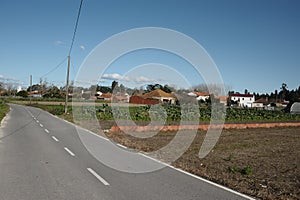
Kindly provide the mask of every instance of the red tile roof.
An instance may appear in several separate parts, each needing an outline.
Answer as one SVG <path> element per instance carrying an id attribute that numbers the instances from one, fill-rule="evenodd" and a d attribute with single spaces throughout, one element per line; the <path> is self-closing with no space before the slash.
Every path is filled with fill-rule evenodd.
<path id="1" fill-rule="evenodd" d="M 198 96 L 209 96 L 209 93 L 207 92 L 192 92 Z"/>
<path id="2" fill-rule="evenodd" d="M 174 94 L 170 93 L 167 93 L 160 89 L 156 89 L 156 90 L 150 92 L 143 95 L 143 98 L 147 98 L 160 97 L 167 97 L 176 98 Z"/>
<path id="3" fill-rule="evenodd" d="M 251 94 L 233 94 L 230 96 L 235 97 L 252 97 L 255 95 Z"/>
<path id="4" fill-rule="evenodd" d="M 268 103 L 266 99 L 265 98 L 261 98 L 257 100 L 253 103 L 261 103 L 265 104 Z"/>
<path id="5" fill-rule="evenodd" d="M 221 101 L 227 101 L 228 97 L 229 96 L 216 96 L 213 98 L 218 99 Z"/>
<path id="6" fill-rule="evenodd" d="M 100 95 L 100 97 L 105 98 L 111 98 L 112 96 L 112 94 L 110 93 L 102 93 L 104 94 Z"/>

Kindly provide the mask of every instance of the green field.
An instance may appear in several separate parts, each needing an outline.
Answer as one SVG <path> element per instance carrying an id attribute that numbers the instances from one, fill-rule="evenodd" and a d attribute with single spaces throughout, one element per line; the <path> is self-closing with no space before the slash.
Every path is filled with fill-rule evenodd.
<path id="1" fill-rule="evenodd" d="M 2 120 L 9 111 L 9 106 L 7 104 L 3 103 L 0 102 L 0 122 Z"/>
<path id="2" fill-rule="evenodd" d="M 103 104 L 102 106 L 97 106 L 93 107 L 88 105 L 82 106 L 69 106 L 68 108 L 69 118 L 74 113 L 78 119 L 92 119 L 95 115 L 100 120 L 112 120 L 116 119 L 120 120 L 147 121 L 161 121 L 165 119 L 168 122 L 191 121 L 198 120 L 202 122 L 208 122 L 211 118 L 211 110 L 207 107 L 197 107 L 193 106 L 189 107 L 185 107 L 183 113 L 181 106 L 168 105 L 160 106 L 155 109 L 150 109 L 150 106 L 134 106 L 129 108 L 120 106 L 111 106 L 107 104 Z M 278 110 L 273 111 L 256 109 L 247 109 L 233 108 L 229 107 L 226 110 L 225 122 L 275 122 L 298 121 L 300 120 L 300 115 L 294 115 Z M 33 104 L 32 106 L 38 107 L 56 115 L 64 116 L 64 105 L 51 105 Z M 75 109 L 73 113 L 71 110 Z"/>

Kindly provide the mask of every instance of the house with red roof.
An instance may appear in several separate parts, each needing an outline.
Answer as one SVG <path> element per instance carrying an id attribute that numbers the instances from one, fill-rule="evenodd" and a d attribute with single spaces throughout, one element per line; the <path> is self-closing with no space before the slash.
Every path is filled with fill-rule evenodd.
<path id="1" fill-rule="evenodd" d="M 175 95 L 172 93 L 167 93 L 160 89 L 157 89 L 150 92 L 140 95 L 137 94 L 130 97 L 130 103 L 143 104 L 153 105 L 154 104 L 175 104 L 177 99 Z"/>
<path id="2" fill-rule="evenodd" d="M 163 91 L 164 90 L 159 89 L 155 89 L 157 90 L 154 90 L 150 92 L 144 94 L 143 97 L 143 98 L 148 99 L 155 99 L 159 100 L 160 103 L 175 104 L 176 100 L 176 96 L 172 93 L 168 93 Z"/>
<path id="3" fill-rule="evenodd" d="M 257 108 L 263 108 L 269 104 L 268 99 L 264 98 L 261 98 L 253 102 L 252 107 Z"/>

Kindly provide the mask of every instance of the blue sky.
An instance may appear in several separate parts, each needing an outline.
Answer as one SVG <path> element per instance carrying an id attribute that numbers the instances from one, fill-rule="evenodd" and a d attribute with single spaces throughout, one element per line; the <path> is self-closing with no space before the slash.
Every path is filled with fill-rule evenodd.
<path id="1" fill-rule="evenodd" d="M 183 1 L 151 0 L 114 1 L 84 0 L 78 28 L 73 50 L 71 56 L 71 79 L 74 79 L 76 74 L 87 55 L 101 42 L 113 35 L 132 28 L 149 27 L 162 27 L 178 31 L 192 38 L 202 45 L 217 65 L 225 84 L 233 90 L 242 92 L 246 89 L 251 92 L 271 92 L 280 88 L 281 83 L 286 82 L 289 89 L 294 89 L 300 85 L 300 1 L 280 0 L 265 1 L 253 0 L 207 0 Z M 53 72 L 43 76 L 63 60 L 68 54 L 80 0 L 35 0 L 1 0 L 0 5 L 0 81 L 9 82 L 19 85 L 28 86 L 30 73 L 36 84 L 41 77 L 54 84 L 63 85 L 65 81 L 67 62 Z M 140 76 L 129 71 L 134 67 L 143 63 L 156 62 L 170 65 L 189 80 L 191 85 L 204 83 L 201 77 L 194 77 L 193 70 L 187 70 L 190 66 L 178 58 L 171 59 L 167 53 L 156 51 L 143 51 L 117 61 L 106 72 L 106 78 L 118 78 L 124 81 L 124 77 L 130 72 L 132 76 Z M 161 77 L 155 77 L 155 73 L 145 72 L 144 77 L 150 80 L 162 80 Z M 102 85 L 110 85 L 111 80 L 106 80 Z M 135 85 L 125 81 L 124 84 Z"/>

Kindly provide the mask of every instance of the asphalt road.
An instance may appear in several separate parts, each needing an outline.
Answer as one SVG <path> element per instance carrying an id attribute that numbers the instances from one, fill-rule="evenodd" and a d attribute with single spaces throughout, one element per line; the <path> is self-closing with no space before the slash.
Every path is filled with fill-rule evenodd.
<path id="1" fill-rule="evenodd" d="M 227 189 L 169 167 L 165 167 L 154 172 L 136 174 L 119 171 L 108 166 L 121 166 L 125 169 L 134 170 L 135 166 L 139 170 L 149 167 L 160 167 L 161 164 L 140 154 L 118 147 L 114 144 L 83 129 L 79 131 L 73 125 L 55 117 L 46 112 L 39 109 L 17 105 L 11 105 L 11 111 L 2 123 L 0 131 L 0 200 L 42 200 L 46 199 L 53 200 L 91 200 L 95 199 L 100 200 L 165 200 L 218 199 L 222 200 L 251 199 L 246 196 Z M 85 147 L 82 143 L 81 136 L 92 142 L 91 149 Z M 99 156 L 90 154 L 88 150 L 99 152 Z"/>

